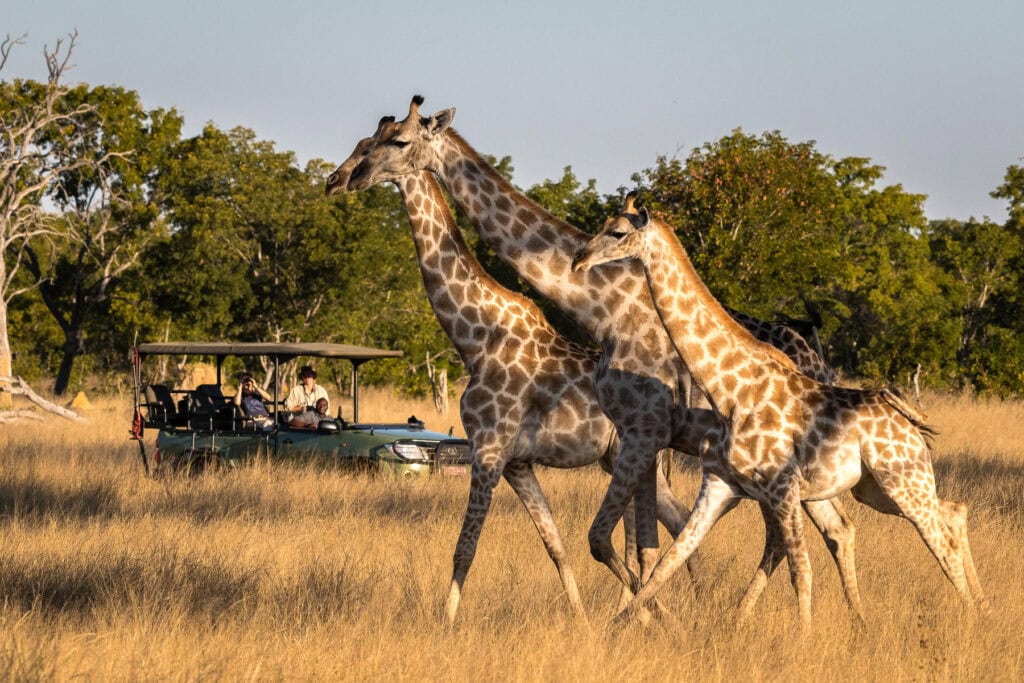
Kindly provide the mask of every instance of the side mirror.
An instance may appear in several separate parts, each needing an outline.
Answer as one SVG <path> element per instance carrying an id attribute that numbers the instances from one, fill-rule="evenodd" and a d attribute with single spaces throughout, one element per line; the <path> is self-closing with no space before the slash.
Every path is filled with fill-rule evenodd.
<path id="1" fill-rule="evenodd" d="M 338 423 L 333 420 L 327 419 L 329 420 L 320 420 L 317 427 L 318 433 L 323 433 L 327 434 L 336 433 L 339 431 Z"/>

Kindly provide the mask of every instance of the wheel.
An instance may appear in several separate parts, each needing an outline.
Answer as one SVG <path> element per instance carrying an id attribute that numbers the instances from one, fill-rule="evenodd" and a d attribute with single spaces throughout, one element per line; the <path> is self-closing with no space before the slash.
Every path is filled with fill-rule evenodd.
<path id="1" fill-rule="evenodd" d="M 173 466 L 174 472 L 190 477 L 196 477 L 206 471 L 213 471 L 219 469 L 221 464 L 219 456 L 215 453 L 204 450 L 197 449 L 185 451 L 176 457 Z"/>

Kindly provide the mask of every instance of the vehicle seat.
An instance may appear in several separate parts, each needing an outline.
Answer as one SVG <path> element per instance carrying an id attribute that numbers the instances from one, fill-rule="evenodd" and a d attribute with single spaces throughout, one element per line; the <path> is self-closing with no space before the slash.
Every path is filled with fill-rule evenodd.
<path id="1" fill-rule="evenodd" d="M 168 387 L 163 384 L 151 384 L 144 387 L 145 406 L 150 423 L 163 424 L 173 424 L 179 422 L 179 414 L 174 400 Z"/>
<path id="2" fill-rule="evenodd" d="M 190 421 L 197 427 L 205 427 L 211 429 L 218 428 L 231 429 L 233 425 L 233 406 L 224 395 L 219 385 L 213 384 L 203 384 L 198 386 L 190 393 Z"/>

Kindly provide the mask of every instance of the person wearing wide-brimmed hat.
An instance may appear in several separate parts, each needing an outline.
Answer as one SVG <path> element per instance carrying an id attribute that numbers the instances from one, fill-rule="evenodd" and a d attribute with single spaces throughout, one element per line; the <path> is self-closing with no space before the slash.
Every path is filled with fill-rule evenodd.
<path id="1" fill-rule="evenodd" d="M 295 413 L 314 409 L 318 399 L 325 399 L 329 404 L 326 412 L 330 412 L 330 401 L 325 389 L 316 383 L 316 373 L 313 367 L 306 365 L 299 369 L 299 384 L 291 389 L 286 399 L 285 404 L 288 410 Z"/>

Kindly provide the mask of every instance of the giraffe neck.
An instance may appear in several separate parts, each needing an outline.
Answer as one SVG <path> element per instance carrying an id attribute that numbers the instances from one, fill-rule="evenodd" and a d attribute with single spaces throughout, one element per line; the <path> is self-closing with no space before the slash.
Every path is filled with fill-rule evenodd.
<path id="1" fill-rule="evenodd" d="M 684 249 L 670 227 L 658 221 L 653 221 L 645 230 L 645 252 L 642 258 L 655 306 L 672 342 L 694 380 L 723 415 L 730 419 L 745 404 L 741 397 L 756 383 L 763 381 L 774 372 L 785 374 L 783 368 L 794 369 L 793 362 L 779 350 L 758 341 L 744 327 L 734 320 L 711 294 L 694 269 Z"/>
<path id="2" fill-rule="evenodd" d="M 402 176 L 395 183 L 401 192 L 410 221 L 425 290 L 440 325 L 452 342 L 467 368 L 472 373 L 486 359 L 486 345 L 489 332 L 510 325 L 510 308 L 523 311 L 529 319 L 536 309 L 532 302 L 503 288 L 482 269 L 463 241 L 460 231 L 448 208 L 440 188 L 433 176 L 425 171 Z"/>
<path id="3" fill-rule="evenodd" d="M 800 333 L 785 324 L 766 322 L 724 306 L 725 311 L 760 341 L 771 345 L 780 350 L 791 359 L 799 372 L 823 384 L 833 384 L 836 374 L 819 353 L 812 348 Z"/>
<path id="4" fill-rule="evenodd" d="M 481 158 L 479 154 L 453 130 L 449 129 L 438 140 L 436 173 L 484 240 L 533 287 L 571 316 L 599 341 L 624 332 L 616 322 L 615 307 L 624 308 L 631 305 L 633 314 L 639 309 L 654 313 L 639 264 L 629 260 L 607 265 L 596 271 L 572 273 L 571 262 L 574 254 L 589 241 L 590 236 L 551 215 L 516 189 Z M 615 290 L 617 299 L 610 302 L 606 294 Z"/>

